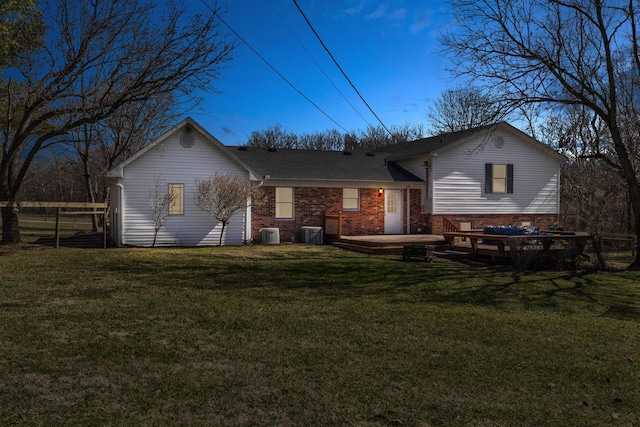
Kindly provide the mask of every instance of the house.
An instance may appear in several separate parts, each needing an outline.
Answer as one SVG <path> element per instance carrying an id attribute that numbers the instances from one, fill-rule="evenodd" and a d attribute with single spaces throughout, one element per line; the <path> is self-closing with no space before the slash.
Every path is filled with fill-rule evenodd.
<path id="1" fill-rule="evenodd" d="M 158 234 L 156 245 L 161 246 L 199 246 L 218 245 L 222 226 L 216 223 L 212 216 L 196 208 L 193 201 L 195 183 L 197 179 L 207 178 L 214 173 L 231 174 L 249 180 L 257 180 L 258 176 L 229 149 L 190 118 L 187 118 L 107 173 L 107 179 L 110 183 L 110 236 L 117 246 L 151 246 L 154 234 L 152 218 L 153 210 L 150 203 L 150 198 L 156 185 L 163 186 L 176 197 L 168 210 L 164 223 Z M 234 216 L 227 227 L 223 241 L 226 245 L 242 245 L 251 239 L 251 222 L 250 207 Z"/>
<path id="2" fill-rule="evenodd" d="M 480 229 L 488 225 L 535 225 L 543 228 L 558 225 L 560 202 L 560 168 L 566 160 L 564 156 L 505 122 L 494 125 L 440 135 L 411 142 L 386 147 L 379 151 L 387 155 L 387 160 L 423 179 L 422 211 L 425 216 L 423 226 L 432 234 L 442 234 L 444 219 L 449 220 L 459 229 Z"/>
<path id="3" fill-rule="evenodd" d="M 326 215 L 340 215 L 342 235 L 409 234 L 422 233 L 441 234 L 446 220 L 459 228 L 480 228 L 485 225 L 532 224 L 545 228 L 558 223 L 560 172 L 563 156 L 506 123 L 389 146 L 374 152 L 346 152 L 238 147 L 225 146 L 189 117 L 107 174 L 112 185 L 111 200 L 111 235 L 118 245 L 150 245 L 153 239 L 153 228 L 150 222 L 149 189 L 160 180 L 179 199 L 172 206 L 158 237 L 158 244 L 188 246 L 217 244 L 221 227 L 208 215 L 198 210 L 192 202 L 195 180 L 217 173 L 230 173 L 251 181 L 263 187 L 268 202 L 248 208 L 233 218 L 225 233 L 224 242 L 229 245 L 260 241 L 260 229 L 278 228 L 280 241 L 299 241 L 302 227 L 323 227 Z"/>

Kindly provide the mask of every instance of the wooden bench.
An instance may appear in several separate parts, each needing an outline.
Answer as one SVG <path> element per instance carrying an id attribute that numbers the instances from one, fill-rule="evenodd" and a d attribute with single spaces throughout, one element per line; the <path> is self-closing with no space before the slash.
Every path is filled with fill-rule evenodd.
<path id="1" fill-rule="evenodd" d="M 407 261 L 413 258 L 420 258 L 427 262 L 432 262 L 434 255 L 434 246 L 428 245 L 404 245 L 402 257 L 403 261 Z"/>
<path id="2" fill-rule="evenodd" d="M 465 238 L 470 242 L 471 248 L 473 254 L 478 254 L 480 241 L 491 241 L 493 246 L 496 248 L 498 256 L 503 257 L 508 257 L 508 247 L 510 242 L 533 240 L 539 242 L 542 246 L 544 253 L 547 253 L 554 243 L 560 243 L 564 244 L 571 241 L 577 245 L 579 251 L 581 253 L 590 237 L 589 233 L 572 232 L 552 233 L 550 232 L 537 235 L 508 235 L 488 234 L 476 232 L 446 232 L 442 234 L 450 248 L 455 248 L 455 238 Z"/>

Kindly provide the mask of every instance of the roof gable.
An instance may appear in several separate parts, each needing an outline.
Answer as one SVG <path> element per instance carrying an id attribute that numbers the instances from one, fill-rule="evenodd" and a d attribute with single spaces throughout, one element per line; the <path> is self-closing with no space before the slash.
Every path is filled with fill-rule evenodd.
<path id="1" fill-rule="evenodd" d="M 388 160 L 398 161 L 405 160 L 418 155 L 430 155 L 434 156 L 459 145 L 473 141 L 480 142 L 479 147 L 486 143 L 497 130 L 504 130 L 514 134 L 522 140 L 560 162 L 564 162 L 567 159 L 561 154 L 511 125 L 505 122 L 499 123 L 461 131 L 442 134 L 409 142 L 397 144 L 381 148 L 377 151 L 388 154 Z"/>
<path id="2" fill-rule="evenodd" d="M 204 135 L 206 141 L 223 151 L 242 167 L 246 169 L 255 177 L 257 177 L 256 172 L 248 165 L 236 156 L 234 152 L 224 145 L 195 121 L 191 118 L 187 117 L 150 143 L 107 172 L 107 177 L 114 178 L 122 178 L 124 175 L 124 168 L 131 164 L 154 148 L 162 143 L 181 129 L 188 125 L 192 127 Z"/>

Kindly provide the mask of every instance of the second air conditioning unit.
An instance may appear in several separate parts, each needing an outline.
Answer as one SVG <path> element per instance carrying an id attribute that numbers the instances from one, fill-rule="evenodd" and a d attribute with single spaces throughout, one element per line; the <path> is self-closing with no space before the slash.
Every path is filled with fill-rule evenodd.
<path id="1" fill-rule="evenodd" d="M 262 244 L 269 245 L 275 245 L 280 244 L 279 228 L 263 228 L 259 230 Z"/>
<path id="2" fill-rule="evenodd" d="M 323 231 L 322 227 L 318 227 L 303 226 L 301 229 L 301 239 L 302 243 L 312 244 L 316 244 L 318 245 L 323 244 Z"/>

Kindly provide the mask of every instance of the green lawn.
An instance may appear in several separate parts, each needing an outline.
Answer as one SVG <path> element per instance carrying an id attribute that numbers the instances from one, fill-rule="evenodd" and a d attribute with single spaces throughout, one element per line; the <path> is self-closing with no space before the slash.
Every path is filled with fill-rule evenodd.
<path id="1" fill-rule="evenodd" d="M 400 261 L 400 256 L 367 256 L 330 247 L 288 245 L 269 247 L 180 249 L 58 250 L 35 245 L 0 247 L 0 425 L 171 426 L 343 426 L 640 426 L 640 274 L 631 272 L 602 273 L 549 271 L 531 274 L 497 266 L 470 265 L 439 259 L 432 264 Z"/>

